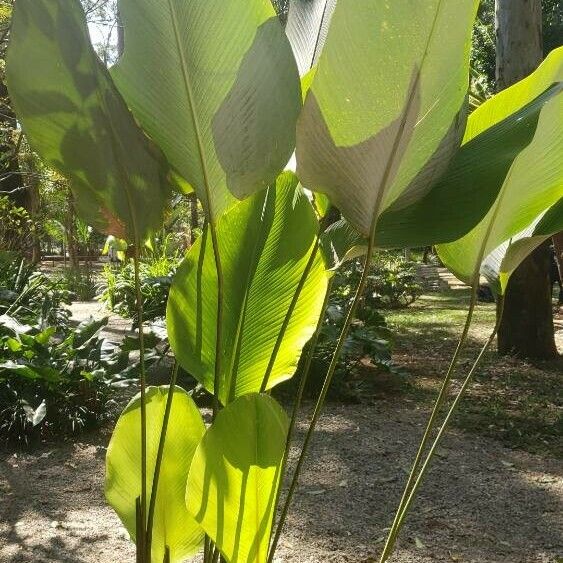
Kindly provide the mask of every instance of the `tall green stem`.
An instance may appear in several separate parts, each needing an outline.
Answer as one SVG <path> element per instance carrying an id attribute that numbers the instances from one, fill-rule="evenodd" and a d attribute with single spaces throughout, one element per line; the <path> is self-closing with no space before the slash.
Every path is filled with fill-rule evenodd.
<path id="1" fill-rule="evenodd" d="M 374 238 L 375 228 L 372 228 L 363 265 L 363 269 L 361 277 L 357 287 L 356 292 L 342 327 L 319 397 L 317 401 L 309 427 L 305 437 L 302 449 L 289 488 L 287 497 L 282 512 L 283 520 L 281 516 L 278 525 L 279 534 L 281 533 L 296 488 L 298 483 L 299 477 L 310 443 L 313 434 L 324 404 L 328 391 L 330 387 L 339 358 L 357 309 L 365 288 L 369 272 L 369 266 L 374 248 Z M 272 561 L 275 554 L 275 549 L 271 549 L 269 561 Z"/>
<path id="2" fill-rule="evenodd" d="M 320 242 L 319 236 L 317 235 L 314 243 L 307 263 L 299 281 L 291 302 L 279 332 L 262 381 L 260 392 L 262 393 L 266 390 L 268 382 L 276 360 L 288 326 L 310 272 L 315 262 Z"/>
<path id="3" fill-rule="evenodd" d="M 278 490 L 274 507 L 274 512 L 276 511 L 279 504 L 281 489 L 281 484 L 284 479 L 290 449 L 295 429 L 298 413 L 300 409 L 305 388 L 307 383 L 313 356 L 317 343 L 320 331 L 322 327 L 326 310 L 329 300 L 332 283 L 332 278 L 329 282 L 319 318 L 315 331 L 309 343 L 309 346 L 303 367 L 302 376 L 299 385 L 290 421 L 282 463 L 280 485 Z M 289 507 L 287 502 L 283 508 L 270 549 L 268 559 L 268 563 L 272 562 L 282 531 Z"/>
<path id="4" fill-rule="evenodd" d="M 152 537 L 154 518 L 160 473 L 162 462 L 167 431 L 169 422 L 174 392 L 179 368 L 179 364 L 175 360 L 172 372 L 163 419 L 154 471 L 151 494 L 148 513 L 146 537 L 146 555 L 149 562 L 151 557 Z"/>
<path id="5" fill-rule="evenodd" d="M 224 281 L 219 249 L 219 245 L 216 227 L 212 220 L 208 222 L 212 241 L 217 278 L 217 314 L 215 364 L 214 377 L 213 421 L 220 409 L 220 390 L 221 368 L 222 350 L 223 328 L 222 329 L 223 319 Z"/>
<path id="6" fill-rule="evenodd" d="M 467 375 L 446 416 L 438 432 L 426 457 L 414 484 L 401 510 L 396 518 L 396 523 L 390 531 L 384 550 L 380 559 L 380 563 L 384 563 L 392 552 L 398 535 L 413 501 L 426 473 L 430 463 L 449 423 L 468 387 L 476 370 L 484 356 L 496 337 L 502 319 L 504 308 L 504 298 L 502 295 L 499 299 L 498 317 L 494 328 L 486 343 L 485 343 Z M 393 541 L 389 541 L 393 532 Z"/>
<path id="7" fill-rule="evenodd" d="M 384 549 L 380 563 L 384 561 L 389 549 L 394 545 L 397 529 L 397 524 L 413 484 L 429 439 L 439 413 L 446 398 L 447 394 L 453 374 L 458 363 L 460 353 L 465 343 L 471 324 L 474 310 L 476 305 L 478 284 L 473 284 L 471 291 L 470 303 L 463 330 L 443 381 L 432 411 L 428 421 L 415 458 L 394 518 Z"/>
<path id="8" fill-rule="evenodd" d="M 145 354 L 143 323 L 143 300 L 140 282 L 140 266 L 139 241 L 136 241 L 134 248 L 134 277 L 136 300 L 136 310 L 138 323 L 139 343 L 140 381 L 141 407 L 141 492 L 140 505 L 141 535 L 139 544 L 142 554 L 142 561 L 145 560 L 144 554 L 146 553 L 146 526 L 147 492 L 146 480 L 147 474 L 147 446 L 146 439 L 147 435 L 146 404 L 146 387 Z"/>

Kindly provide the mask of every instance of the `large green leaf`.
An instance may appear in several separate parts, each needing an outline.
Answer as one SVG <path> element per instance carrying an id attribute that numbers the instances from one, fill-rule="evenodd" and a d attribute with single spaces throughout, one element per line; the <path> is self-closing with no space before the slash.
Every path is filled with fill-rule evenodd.
<path id="1" fill-rule="evenodd" d="M 328 33 L 330 22 L 337 0 L 291 0 L 286 27 L 286 33 L 291 44 L 301 77 L 306 75 L 318 61 Z"/>
<path id="2" fill-rule="evenodd" d="M 7 61 L 7 78 L 12 103 L 32 146 L 48 164 L 70 179 L 79 213 L 90 224 L 107 233 L 136 242 L 145 238 L 149 232 L 160 225 L 169 188 L 166 176 L 167 166 L 163 157 L 139 128 L 113 84 L 105 66 L 100 62 L 90 43 L 83 12 L 79 0 L 18 0 L 14 9 L 11 38 Z"/>
<path id="3" fill-rule="evenodd" d="M 563 125 L 563 83 L 553 87 L 556 92 L 542 108 L 532 141 L 519 154 L 505 173 L 498 195 L 483 220 L 466 235 L 455 242 L 437 246 L 439 255 L 448 268 L 453 271 L 458 278 L 470 284 L 477 284 L 483 261 L 490 253 L 529 227 L 540 216 L 557 203 L 563 196 L 563 136 L 561 132 Z M 504 259 L 498 289 L 499 293 L 503 293 L 511 273 L 533 247 L 532 240 L 527 242 L 519 241 L 517 246 L 511 250 L 509 257 Z M 490 265 L 485 268 L 490 277 Z M 525 235 L 518 238 L 529 238 Z"/>
<path id="4" fill-rule="evenodd" d="M 197 1 L 175 0 L 119 0 L 119 8 L 125 31 L 125 53 L 112 72 L 117 85 L 142 125 L 159 144 L 174 167 L 192 186 L 214 219 L 233 203 L 232 195 L 243 198 L 271 184 L 287 162 L 295 146 L 295 125 L 301 104 L 298 70 L 287 39 L 269 0 L 213 0 Z"/>
<path id="5" fill-rule="evenodd" d="M 260 390 L 281 329 L 293 298 L 314 249 L 319 226 L 310 202 L 301 190 L 296 190 L 297 180 L 294 174 L 287 172 L 280 176 L 275 186 L 238 204 L 218 222 L 217 230 L 223 270 L 225 306 L 222 327 L 223 344 L 220 380 L 220 400 L 225 404 L 236 396 Z M 170 342 L 180 364 L 212 393 L 214 384 L 216 331 L 217 283 L 211 239 L 206 229 L 176 273 L 168 300 L 167 323 Z M 270 388 L 293 375 L 302 349 L 315 330 L 327 287 L 327 275 L 319 252 L 301 292 L 284 334 L 266 388 Z"/>
<path id="6" fill-rule="evenodd" d="M 544 242 L 563 229 L 563 199 L 561 199 L 547 211 L 534 220 L 530 226 L 503 243 L 485 257 L 481 266 L 481 273 L 486 277 L 494 291 L 501 294 L 505 291 L 510 275 L 529 254 Z"/>
<path id="7" fill-rule="evenodd" d="M 383 214 L 377 226 L 376 239 L 379 246 L 419 246 L 453 241 L 464 235 L 482 219 L 495 201 L 507 173 L 515 159 L 530 143 L 534 137 L 540 114 L 546 104 L 560 92 L 563 78 L 563 48 L 552 52 L 540 67 L 528 77 L 482 104 L 469 118 L 462 149 L 458 152 L 444 175 L 423 199 L 405 208 L 399 200 Z"/>
<path id="8" fill-rule="evenodd" d="M 198 447 L 191 466 L 186 487 L 186 502 L 188 509 L 218 547 L 229 563 L 265 563 L 274 513 L 274 506 L 279 484 L 288 426 L 287 415 L 277 402 L 267 395 L 251 394 L 239 398 L 220 412 Z"/>
<path id="9" fill-rule="evenodd" d="M 155 511 L 152 547 L 153 561 L 162 561 L 166 544 L 170 549 L 171 561 L 182 561 L 198 549 L 203 541 L 203 532 L 186 508 L 184 500 L 186 480 L 195 451 L 205 432 L 205 427 L 200 414 L 192 399 L 183 389 L 176 387 L 173 396 L 160 474 Z M 136 534 L 136 499 L 141 495 L 141 404 L 139 394 L 127 406 L 118 421 L 109 444 L 106 459 L 106 499 L 115 510 L 133 539 Z M 152 481 L 168 391 L 168 387 L 148 387 L 146 396 L 147 424 L 147 491 L 151 491 Z"/>
<path id="10" fill-rule="evenodd" d="M 367 242 L 365 238 L 358 234 L 356 230 L 343 218 L 329 225 L 320 238 L 321 246 L 327 266 L 331 271 L 336 270 L 344 263 L 364 255 L 367 250 Z"/>
<path id="11" fill-rule="evenodd" d="M 297 138 L 298 174 L 305 187 L 326 193 L 352 225 L 363 235 L 372 232 L 377 217 L 400 197 L 404 207 L 425 195 L 436 176 L 443 172 L 460 143 L 465 120 L 471 29 L 478 2 L 472 0 L 451 1 L 435 0 L 417 3 L 415 18 L 412 0 L 385 2 L 378 0 L 359 0 L 355 2 L 337 2 L 326 41 L 298 123 Z"/>

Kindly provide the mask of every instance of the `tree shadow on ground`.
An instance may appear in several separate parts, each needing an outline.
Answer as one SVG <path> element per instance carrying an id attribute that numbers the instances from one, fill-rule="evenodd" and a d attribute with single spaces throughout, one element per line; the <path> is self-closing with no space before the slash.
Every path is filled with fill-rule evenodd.
<path id="1" fill-rule="evenodd" d="M 463 561 L 503 563 L 553 561 L 563 542 L 563 534 L 558 524 L 561 467 L 553 460 L 547 460 L 504 448 L 497 442 L 454 431 L 447 436 L 407 520 L 394 562 Z M 300 491 L 289 520 L 286 548 L 302 541 L 311 557 L 305 561 L 316 561 L 312 554 L 320 549 L 326 550 L 328 561 L 373 561 L 382 548 L 382 540 L 391 521 L 426 421 L 426 414 L 418 409 L 406 410 L 394 401 L 372 406 L 348 407 L 331 405 L 328 414 L 322 419 L 304 471 Z"/>

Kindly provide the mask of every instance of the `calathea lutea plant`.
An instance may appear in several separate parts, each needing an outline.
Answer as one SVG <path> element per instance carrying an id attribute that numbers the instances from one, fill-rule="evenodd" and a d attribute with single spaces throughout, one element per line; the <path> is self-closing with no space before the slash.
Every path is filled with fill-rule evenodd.
<path id="1" fill-rule="evenodd" d="M 497 263 L 499 295 L 511 270 L 536 242 L 561 227 L 561 140 L 554 127 L 561 122 L 561 52 L 555 53 L 536 77 L 488 102 L 466 122 L 469 50 L 477 0 L 428 0 L 416 3 L 417 18 L 410 0 L 296 0 L 291 6 L 286 34 L 268 0 L 119 0 L 119 10 L 125 33 L 125 54 L 110 71 L 101 64 L 91 46 L 79 0 L 16 0 L 7 68 L 10 94 L 19 119 L 33 147 L 47 163 L 69 178 L 81 217 L 102 232 L 127 240 L 134 250 L 140 340 L 142 344 L 142 304 L 138 274 L 140 245 L 159 227 L 172 190 L 196 193 L 206 214 L 205 229 L 176 274 L 168 303 L 167 328 L 176 360 L 168 387 L 147 387 L 143 370 L 139 393 L 121 414 L 107 452 L 106 496 L 136 543 L 138 562 L 181 561 L 202 549 L 205 562 L 272 562 L 310 440 L 320 413 L 342 348 L 364 288 L 370 260 L 375 248 L 444 243 L 439 249 L 446 263 L 474 287 L 480 268 Z M 313 414 L 295 470 L 288 476 L 286 462 L 310 359 L 326 305 L 332 272 L 347 258 L 364 255 L 364 269 Z M 381 559 L 386 560 L 433 452 L 423 456 L 446 391 L 439 396 Z M 213 396 L 212 421 L 207 426 L 189 394 L 175 384 L 179 366 L 189 371 Z M 531 154 L 554 151 L 534 189 L 519 200 L 517 180 Z M 304 367 L 291 418 L 268 393 L 275 385 L 293 376 L 300 359 Z M 319 221 L 331 204 L 339 208 L 343 219 L 323 230 Z M 279 490 L 285 478 L 290 486 L 282 506 Z M 295 150 L 296 172 L 283 170 Z M 444 382 L 446 388 L 458 354 Z M 300 356 L 311 339 L 306 358 Z"/>

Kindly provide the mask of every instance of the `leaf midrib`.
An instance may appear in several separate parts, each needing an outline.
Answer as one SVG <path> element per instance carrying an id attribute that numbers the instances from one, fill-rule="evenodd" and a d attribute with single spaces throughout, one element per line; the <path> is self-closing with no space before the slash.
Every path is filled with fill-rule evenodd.
<path id="1" fill-rule="evenodd" d="M 214 216 L 212 207 L 207 159 L 201 132 L 201 126 L 197 114 L 189 70 L 181 42 L 176 10 L 173 4 L 173 0 L 167 0 L 168 7 L 172 25 L 174 37 L 178 53 L 183 81 L 189 107 L 198 149 L 198 153 L 200 162 L 209 215 L 212 223 L 214 220 Z"/>
<path id="2" fill-rule="evenodd" d="M 381 188 L 378 192 L 373 210 L 372 221 L 370 228 L 370 235 L 373 241 L 374 238 L 382 200 L 388 188 L 389 178 L 394 165 L 398 150 L 404 134 L 407 120 L 411 110 L 414 99 L 414 95 L 420 82 L 422 71 L 427 59 L 430 46 L 432 42 L 436 28 L 436 26 L 443 4 L 443 0 L 440 0 L 438 4 L 432 25 L 415 79 L 410 87 L 409 96 L 397 135 L 394 142 L 390 156 L 385 169 L 381 184 Z"/>

